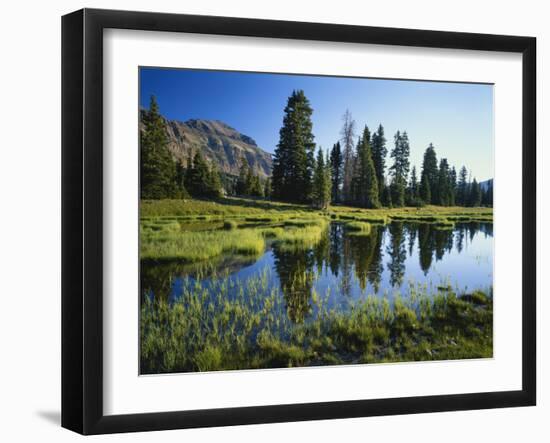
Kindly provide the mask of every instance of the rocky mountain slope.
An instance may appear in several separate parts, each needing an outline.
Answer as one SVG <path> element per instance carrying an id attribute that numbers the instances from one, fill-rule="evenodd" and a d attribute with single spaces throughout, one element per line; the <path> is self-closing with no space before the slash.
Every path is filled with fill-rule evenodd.
<path id="1" fill-rule="evenodd" d="M 271 154 L 261 149 L 252 138 L 241 133 L 219 120 L 202 120 L 192 119 L 184 122 L 172 120 L 166 120 L 166 128 L 169 140 L 169 149 L 174 158 L 186 166 L 190 155 L 199 150 L 208 161 L 217 165 L 220 171 L 232 175 L 238 175 L 241 164 L 241 158 L 244 156 L 255 173 L 264 178 L 271 175 L 272 161 Z"/>

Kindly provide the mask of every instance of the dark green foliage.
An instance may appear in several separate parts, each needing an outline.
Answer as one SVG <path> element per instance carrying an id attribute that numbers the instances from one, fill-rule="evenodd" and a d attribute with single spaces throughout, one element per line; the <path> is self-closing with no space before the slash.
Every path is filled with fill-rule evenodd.
<path id="1" fill-rule="evenodd" d="M 411 173 L 411 175 L 407 192 L 407 197 L 406 201 L 407 205 L 412 206 L 422 206 L 423 203 L 420 197 L 420 184 L 417 177 L 416 166 L 413 166 Z"/>
<path id="2" fill-rule="evenodd" d="M 142 199 L 152 199 L 175 198 L 180 194 L 178 190 L 176 172 L 176 165 L 172 158 L 167 146 L 168 142 L 164 121 L 160 114 L 158 105 L 154 96 L 151 97 L 149 110 L 142 113 L 142 122 L 144 127 L 140 134 L 140 191 Z"/>
<path id="3" fill-rule="evenodd" d="M 483 194 L 482 203 L 485 206 L 492 207 L 493 205 L 493 182 L 494 181 L 490 180 L 487 186 L 487 188 Z"/>
<path id="4" fill-rule="evenodd" d="M 449 206 L 454 199 L 452 195 L 453 193 L 451 185 L 450 174 L 449 166 L 446 158 L 442 158 L 440 161 L 439 170 L 439 175 L 437 187 L 437 191 L 438 201 L 434 203 L 444 206 Z"/>
<path id="5" fill-rule="evenodd" d="M 260 179 L 258 175 L 254 175 L 251 181 L 251 186 L 250 195 L 256 197 L 264 197 L 264 187 L 263 187 Z"/>
<path id="6" fill-rule="evenodd" d="M 392 178 L 391 185 L 392 202 L 394 207 L 401 207 L 405 205 L 405 192 L 407 185 L 407 179 L 410 165 L 409 160 L 410 150 L 407 132 L 400 133 L 398 130 L 394 138 L 394 148 L 390 154 L 394 161 L 390 169 L 390 174 Z"/>
<path id="7" fill-rule="evenodd" d="M 358 141 L 355 165 L 355 173 L 352 181 L 353 197 L 353 202 L 361 207 L 368 208 L 380 208 L 378 184 L 375 167 L 373 162 L 370 141 L 371 137 L 368 127 L 365 126 L 362 138 Z"/>
<path id="8" fill-rule="evenodd" d="M 437 190 L 439 179 L 437 160 L 435 149 L 431 143 L 427 149 L 426 149 L 423 160 L 421 180 L 421 199 L 427 204 L 436 204 L 439 198 Z"/>
<path id="9" fill-rule="evenodd" d="M 467 170 L 465 166 L 463 166 L 460 171 L 457 185 L 456 196 L 456 204 L 463 206 L 466 206 L 468 203 L 469 192 L 468 185 L 468 174 Z"/>
<path id="10" fill-rule="evenodd" d="M 383 206 L 390 208 L 394 207 L 393 206 L 390 186 L 387 185 L 383 186 L 382 202 Z"/>
<path id="11" fill-rule="evenodd" d="M 326 164 L 323 153 L 321 148 L 319 148 L 313 178 L 312 202 L 313 206 L 319 209 L 325 209 L 329 206 L 331 195 L 330 165 Z"/>
<path id="12" fill-rule="evenodd" d="M 182 198 L 186 198 L 190 196 L 189 195 L 185 187 L 185 169 L 179 161 L 176 161 L 176 182 L 177 192 Z"/>
<path id="13" fill-rule="evenodd" d="M 420 193 L 420 198 L 424 203 L 428 203 L 428 205 L 431 201 L 431 191 L 429 181 L 426 175 L 422 174 L 419 191 Z"/>
<path id="14" fill-rule="evenodd" d="M 475 178 L 474 178 L 470 186 L 469 201 L 469 206 L 473 207 L 477 207 L 481 205 L 481 192 L 479 184 Z"/>
<path id="15" fill-rule="evenodd" d="M 450 187 L 449 200 L 449 206 L 454 206 L 456 203 L 456 197 L 457 179 L 457 175 L 455 167 L 454 166 L 450 169 L 449 176 Z"/>
<path id="16" fill-rule="evenodd" d="M 237 180 L 236 187 L 235 191 L 237 195 L 248 195 L 248 183 L 247 181 L 250 174 L 250 168 L 248 162 L 244 156 L 241 159 L 241 166 L 239 172 L 239 176 Z"/>
<path id="17" fill-rule="evenodd" d="M 385 161 L 387 154 L 386 139 L 384 135 L 384 127 L 380 124 L 376 132 L 372 136 L 372 141 L 371 145 L 372 157 L 376 173 L 377 181 L 379 188 L 379 198 L 382 199 L 383 189 L 384 191 L 385 165 Z"/>
<path id="18" fill-rule="evenodd" d="M 222 187 L 219 173 L 215 167 L 210 168 L 199 151 L 197 151 L 192 162 L 188 164 L 185 179 L 185 186 L 188 191 L 193 197 L 206 198 L 219 198 L 222 194 Z"/>
<path id="19" fill-rule="evenodd" d="M 337 203 L 341 201 L 341 188 L 343 180 L 343 157 L 341 149 L 340 142 L 337 142 L 333 147 L 330 154 L 330 162 L 332 182 L 332 187 L 331 191 L 332 197 L 332 202 Z"/>
<path id="20" fill-rule="evenodd" d="M 313 111 L 307 98 L 302 90 L 293 91 L 284 110 L 283 126 L 280 130 L 280 139 L 274 154 L 272 180 L 272 192 L 274 197 L 283 201 L 302 202 L 307 202 L 311 199 L 315 144 L 312 129 L 311 115 Z"/>
<path id="21" fill-rule="evenodd" d="M 268 178 L 265 180 L 264 187 L 264 196 L 266 199 L 270 198 L 272 193 L 271 180 L 272 179 Z"/>
<path id="22" fill-rule="evenodd" d="M 255 175 L 245 156 L 241 157 L 241 166 L 235 189 L 235 193 L 240 196 L 244 196 L 263 197 L 265 194 L 265 190 L 258 175 Z"/>

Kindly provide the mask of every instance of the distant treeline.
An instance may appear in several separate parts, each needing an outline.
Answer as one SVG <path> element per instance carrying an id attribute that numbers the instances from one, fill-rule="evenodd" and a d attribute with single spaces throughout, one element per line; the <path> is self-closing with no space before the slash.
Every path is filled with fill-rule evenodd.
<path id="1" fill-rule="evenodd" d="M 319 208 L 326 208 L 330 203 L 369 208 L 433 205 L 452 206 L 493 206 L 493 183 L 482 189 L 476 179 L 471 180 L 465 166 L 458 172 L 442 157 L 438 163 L 435 149 L 431 143 L 425 151 L 420 178 L 415 167 L 410 170 L 408 133 L 398 131 L 394 137 L 394 145 L 390 152 L 392 164 L 386 169 L 387 146 L 383 127 L 381 123 L 373 134 L 366 125 L 360 135 L 356 135 L 356 123 L 348 110 L 344 115 L 340 138 L 325 157 L 321 148 L 316 151 L 311 118 L 313 110 L 303 91 L 297 90 L 288 98 L 278 144 L 274 153 L 272 177 L 264 179 L 254 173 L 245 157 L 241 158 L 239 177 L 221 173 L 214 163 L 210 166 L 198 150 L 188 158 L 186 167 L 174 160 L 168 149 L 168 137 L 155 97 L 151 97 L 149 110 L 144 113 L 142 119 L 143 127 L 140 133 L 141 167 L 141 199 L 184 198 L 190 196 L 198 198 L 218 198 L 224 195 L 235 195 L 311 204 Z"/>
<path id="2" fill-rule="evenodd" d="M 379 125 L 373 134 L 366 125 L 358 138 L 356 134 L 356 124 L 350 112 L 345 111 L 340 138 L 331 149 L 328 164 L 330 168 L 330 202 L 368 208 L 414 206 L 429 204 L 445 206 L 492 206 L 493 197 L 492 182 L 483 190 L 476 179 L 470 180 L 465 166 L 461 167 L 458 177 L 455 167 L 451 167 L 445 157 L 438 162 L 434 146 L 430 144 L 425 151 L 420 178 L 415 167 L 410 169 L 410 149 L 407 131 L 395 133 L 393 147 L 389 153 L 393 163 L 386 169 L 386 159 L 388 152 L 383 126 Z M 311 118 L 313 111 L 303 91 L 297 90 L 289 97 L 284 113 L 283 125 L 280 131 L 280 139 L 274 154 L 272 184 L 272 194 L 275 199 L 293 202 L 318 204 L 319 189 L 316 189 L 316 175 L 315 146 Z M 322 153 L 317 156 L 322 160 Z"/>

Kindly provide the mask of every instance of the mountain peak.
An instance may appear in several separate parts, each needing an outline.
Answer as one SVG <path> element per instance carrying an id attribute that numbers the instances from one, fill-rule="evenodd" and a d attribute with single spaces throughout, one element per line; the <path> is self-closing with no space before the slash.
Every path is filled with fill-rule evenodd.
<path id="1" fill-rule="evenodd" d="M 216 165 L 221 172 L 237 176 L 241 166 L 241 158 L 245 158 L 255 174 L 265 178 L 271 175 L 272 161 L 272 155 L 258 147 L 254 139 L 240 132 L 221 120 L 190 119 L 185 122 L 165 119 L 168 138 L 168 147 L 174 159 L 185 166 L 188 161 L 190 155 L 199 150 L 210 163 Z"/>
<path id="2" fill-rule="evenodd" d="M 220 120 L 192 119 L 190 119 L 183 123 L 191 128 L 208 134 L 232 138 L 252 146 L 257 146 L 257 144 L 253 138 L 241 133 L 226 123 Z"/>

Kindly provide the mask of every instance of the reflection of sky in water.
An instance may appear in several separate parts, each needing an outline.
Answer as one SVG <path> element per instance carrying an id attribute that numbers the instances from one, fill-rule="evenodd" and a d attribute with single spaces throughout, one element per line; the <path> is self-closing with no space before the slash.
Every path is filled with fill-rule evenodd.
<path id="1" fill-rule="evenodd" d="M 487 289 L 492 285 L 493 271 L 493 241 L 491 224 L 461 224 L 451 231 L 437 231 L 433 226 L 421 225 L 394 224 L 390 227 L 376 227 L 376 234 L 369 239 L 345 236 L 340 226 L 333 224 L 330 234 L 326 236 L 323 253 L 321 244 L 310 250 L 283 254 L 274 247 L 269 249 L 253 263 L 249 260 L 220 269 L 229 269 L 230 280 L 243 282 L 264 272 L 268 273 L 269 285 L 288 293 L 288 288 L 281 281 L 288 281 L 305 270 L 313 277 L 311 283 L 304 291 L 309 293 L 313 289 L 322 296 L 330 291 L 329 306 L 344 309 L 349 301 L 370 295 L 391 296 L 398 292 L 407 295 L 410 283 L 427 287 L 429 292 L 435 292 L 439 286 L 450 286 L 460 294 L 478 289 Z M 185 272 L 169 274 L 167 285 L 171 288 L 169 297 L 173 299 L 180 294 L 184 277 L 193 280 L 191 276 L 181 277 Z M 329 251 L 339 257 L 339 263 L 336 267 L 328 255 Z M 379 258 L 378 266 L 364 264 L 371 263 L 377 253 Z M 202 282 L 203 287 L 210 287 L 207 277 Z M 376 288 L 369 279 L 380 282 Z M 391 268 L 398 274 L 392 276 Z M 362 282 L 358 275 L 362 275 Z"/>

